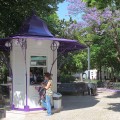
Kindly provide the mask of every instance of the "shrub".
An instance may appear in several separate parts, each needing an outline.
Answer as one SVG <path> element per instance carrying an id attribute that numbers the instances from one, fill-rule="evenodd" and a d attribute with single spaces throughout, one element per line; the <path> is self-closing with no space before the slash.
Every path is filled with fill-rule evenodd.
<path id="1" fill-rule="evenodd" d="M 69 75 L 60 75 L 59 77 L 59 81 L 62 83 L 70 83 L 75 81 L 75 78 L 73 76 Z"/>
<path id="2" fill-rule="evenodd" d="M 115 84 L 114 82 L 114 89 L 120 90 L 120 82 L 116 82 Z"/>

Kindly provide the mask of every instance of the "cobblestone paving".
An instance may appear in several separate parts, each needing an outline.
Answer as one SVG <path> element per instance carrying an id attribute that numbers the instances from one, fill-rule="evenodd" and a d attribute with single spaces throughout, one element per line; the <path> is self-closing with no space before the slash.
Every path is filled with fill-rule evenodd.
<path id="1" fill-rule="evenodd" d="M 46 113 L 45 111 L 40 111 L 28 112 L 12 111 L 7 111 L 7 117 L 1 120 L 120 120 L 120 92 L 108 91 L 110 90 L 102 89 L 98 89 L 98 95 L 96 96 L 63 96 L 63 109 L 61 112 L 53 114 L 52 116 L 46 116 L 45 117 Z"/>

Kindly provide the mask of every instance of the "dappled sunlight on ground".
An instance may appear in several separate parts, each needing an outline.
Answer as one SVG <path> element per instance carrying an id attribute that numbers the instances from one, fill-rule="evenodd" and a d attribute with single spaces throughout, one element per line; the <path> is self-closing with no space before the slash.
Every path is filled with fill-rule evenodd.
<path id="1" fill-rule="evenodd" d="M 78 95 L 70 96 L 63 96 L 62 98 L 63 108 L 61 112 L 53 114 L 52 116 L 48 117 L 44 116 L 46 115 L 46 111 L 34 111 L 30 112 L 12 111 L 7 111 L 7 115 L 5 119 L 2 120 L 120 120 L 120 114 L 119 116 L 120 108 L 120 92 L 110 91 L 112 90 L 106 89 L 98 89 L 97 95 L 95 96 L 88 96 L 90 95 L 82 96 Z"/>

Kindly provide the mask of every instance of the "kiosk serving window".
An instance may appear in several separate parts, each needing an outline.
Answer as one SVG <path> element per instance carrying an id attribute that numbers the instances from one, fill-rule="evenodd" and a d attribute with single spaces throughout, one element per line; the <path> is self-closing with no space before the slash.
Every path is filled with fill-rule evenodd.
<path id="1" fill-rule="evenodd" d="M 45 56 L 31 56 L 30 60 L 31 58 L 30 63 L 30 85 L 39 84 L 44 80 L 44 77 L 43 76 L 46 71 L 47 73 L 47 57 Z"/>

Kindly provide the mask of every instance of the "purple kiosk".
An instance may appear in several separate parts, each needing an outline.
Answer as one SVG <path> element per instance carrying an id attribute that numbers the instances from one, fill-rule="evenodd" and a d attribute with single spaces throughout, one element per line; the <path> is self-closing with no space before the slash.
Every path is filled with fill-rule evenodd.
<path id="1" fill-rule="evenodd" d="M 41 108 L 39 104 L 38 103 L 39 97 L 38 93 L 35 89 L 35 86 L 39 85 L 40 83 L 43 79 L 43 74 L 46 72 L 50 72 L 54 75 L 52 77 L 54 85 L 53 86 L 55 92 L 57 92 L 57 53 L 67 52 L 86 48 L 86 46 L 84 45 L 79 44 L 76 40 L 63 39 L 54 37 L 50 32 L 47 27 L 43 20 L 36 16 L 37 15 L 33 15 L 25 21 L 21 27 L 19 33 L 14 36 L 10 37 L 6 39 L 1 39 L 0 42 L 1 46 L 5 48 L 5 49 L 9 47 L 10 49 L 10 64 L 12 71 L 12 86 L 11 101 L 12 109 L 17 110 L 27 111 L 36 110 L 40 110 Z M 30 77 L 33 76 L 35 77 Z"/>

